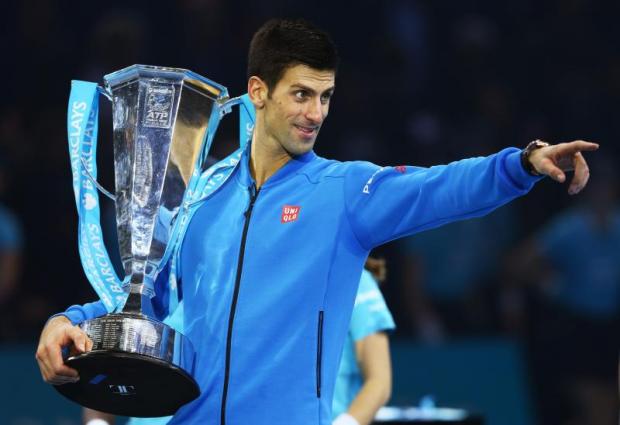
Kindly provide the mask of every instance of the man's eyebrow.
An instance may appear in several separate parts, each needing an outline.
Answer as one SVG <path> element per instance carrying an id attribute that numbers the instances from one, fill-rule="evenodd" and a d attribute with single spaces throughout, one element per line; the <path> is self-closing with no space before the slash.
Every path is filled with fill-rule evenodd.
<path id="1" fill-rule="evenodd" d="M 316 92 L 315 90 L 309 87 L 299 83 L 296 83 L 291 85 L 291 89 L 292 88 L 302 89 L 314 95 Z M 333 92 L 335 90 L 335 86 L 332 86 L 322 92 L 323 93 Z"/>

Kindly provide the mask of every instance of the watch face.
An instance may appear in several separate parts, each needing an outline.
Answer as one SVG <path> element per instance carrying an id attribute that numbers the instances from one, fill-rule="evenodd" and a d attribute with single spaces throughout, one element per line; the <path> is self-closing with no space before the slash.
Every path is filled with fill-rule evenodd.
<path id="1" fill-rule="evenodd" d="M 540 173 L 538 173 L 530 161 L 529 157 L 532 151 L 545 147 L 550 145 L 550 144 L 541 140 L 537 139 L 529 143 L 526 147 L 522 152 L 521 158 L 521 162 L 524 169 L 530 174 L 534 176 L 540 176 Z"/>

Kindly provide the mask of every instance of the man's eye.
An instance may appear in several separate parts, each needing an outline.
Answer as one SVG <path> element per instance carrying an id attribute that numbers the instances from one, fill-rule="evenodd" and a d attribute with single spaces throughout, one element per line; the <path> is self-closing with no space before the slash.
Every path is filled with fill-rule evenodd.
<path id="1" fill-rule="evenodd" d="M 295 91 L 295 96 L 297 100 L 304 100 L 307 96 L 307 92 L 301 90 L 296 92 Z"/>
<path id="2" fill-rule="evenodd" d="M 324 104 L 328 103 L 331 98 L 331 94 L 323 94 L 321 97 L 321 102 Z"/>

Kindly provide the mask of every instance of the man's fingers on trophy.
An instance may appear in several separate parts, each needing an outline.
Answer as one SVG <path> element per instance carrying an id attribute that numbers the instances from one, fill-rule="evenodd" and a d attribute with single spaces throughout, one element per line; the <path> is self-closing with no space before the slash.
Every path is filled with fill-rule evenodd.
<path id="1" fill-rule="evenodd" d="M 88 338 L 85 332 L 83 332 L 80 328 L 76 327 L 72 327 L 67 330 L 67 335 L 72 342 L 74 347 L 78 352 L 82 353 L 87 351 L 87 342 Z"/>
<path id="2" fill-rule="evenodd" d="M 44 381 L 49 382 L 50 371 L 50 367 L 46 357 L 45 356 L 45 350 L 43 346 L 39 345 L 35 354 L 35 357 L 38 363 L 42 377 Z"/>
<path id="3" fill-rule="evenodd" d="M 93 346 L 93 341 L 84 334 L 84 336 L 78 336 L 73 340 L 73 344 L 70 345 L 69 350 L 69 355 L 71 356 L 80 354 L 91 351 Z"/>
<path id="4" fill-rule="evenodd" d="M 59 383 L 76 382 L 79 378 L 77 371 L 64 365 L 64 362 L 62 356 L 58 347 L 54 347 L 51 345 L 43 345 L 39 346 L 36 356 L 44 381 L 53 384 Z"/>
<path id="5" fill-rule="evenodd" d="M 36 351 L 35 356 L 35 358 L 39 364 L 40 368 L 45 366 L 45 361 L 44 356 L 45 350 L 43 345 L 39 344 Z"/>
<path id="6" fill-rule="evenodd" d="M 76 370 L 69 367 L 64 364 L 64 360 L 61 351 L 58 349 L 51 349 L 48 351 L 51 369 L 51 377 L 54 378 L 61 376 L 68 378 L 77 378 L 78 374 Z"/>
<path id="7" fill-rule="evenodd" d="M 53 385 L 61 385 L 69 383 L 74 383 L 79 381 L 79 377 L 68 377 L 60 375 L 57 375 L 45 381 Z"/>
<path id="8" fill-rule="evenodd" d="M 41 372 L 43 376 L 44 380 L 48 381 L 53 374 L 52 357 L 51 351 L 47 345 L 39 345 L 35 356 L 39 364 Z"/>
<path id="9" fill-rule="evenodd" d="M 93 345 L 93 341 L 90 338 L 86 337 L 86 350 L 87 352 L 92 350 Z"/>
<path id="10" fill-rule="evenodd" d="M 79 375 L 77 371 L 65 365 L 63 361 L 62 363 L 54 365 L 53 372 L 49 380 L 50 383 L 60 383 L 58 384 L 66 383 L 75 382 L 79 381 Z"/>

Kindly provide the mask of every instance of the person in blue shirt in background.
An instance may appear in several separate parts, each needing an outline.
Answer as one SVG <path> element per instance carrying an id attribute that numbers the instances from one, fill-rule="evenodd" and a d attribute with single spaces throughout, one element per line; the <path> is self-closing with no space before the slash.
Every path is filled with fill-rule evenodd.
<path id="1" fill-rule="evenodd" d="M 387 332 L 393 330 L 395 326 L 392 316 L 378 287 L 378 282 L 383 282 L 386 274 L 385 260 L 369 257 L 366 262 L 356 297 L 350 324 L 336 380 L 332 408 L 334 419 L 333 425 L 367 425 L 371 423 L 379 408 L 387 402 L 390 396 L 392 387 L 392 372 Z"/>
<path id="2" fill-rule="evenodd" d="M 6 160 L 0 152 L 0 312 L 0 342 L 10 334 L 14 323 L 11 319 L 15 313 L 11 306 L 14 302 L 14 296 L 18 288 L 22 265 L 23 249 L 24 241 L 23 230 L 17 217 L 5 203 L 5 195 L 9 186 L 9 175 L 6 169 L 8 164 Z"/>
<path id="3" fill-rule="evenodd" d="M 497 326 L 494 319 L 497 308 L 497 294 L 499 286 L 495 280 L 506 252 L 514 245 L 519 224 L 513 207 L 509 205 L 484 217 L 456 222 L 401 240 L 399 247 L 404 258 L 402 280 L 399 290 L 407 307 L 406 312 L 408 323 L 417 338 L 424 343 L 439 344 L 456 337 L 493 334 Z"/>

